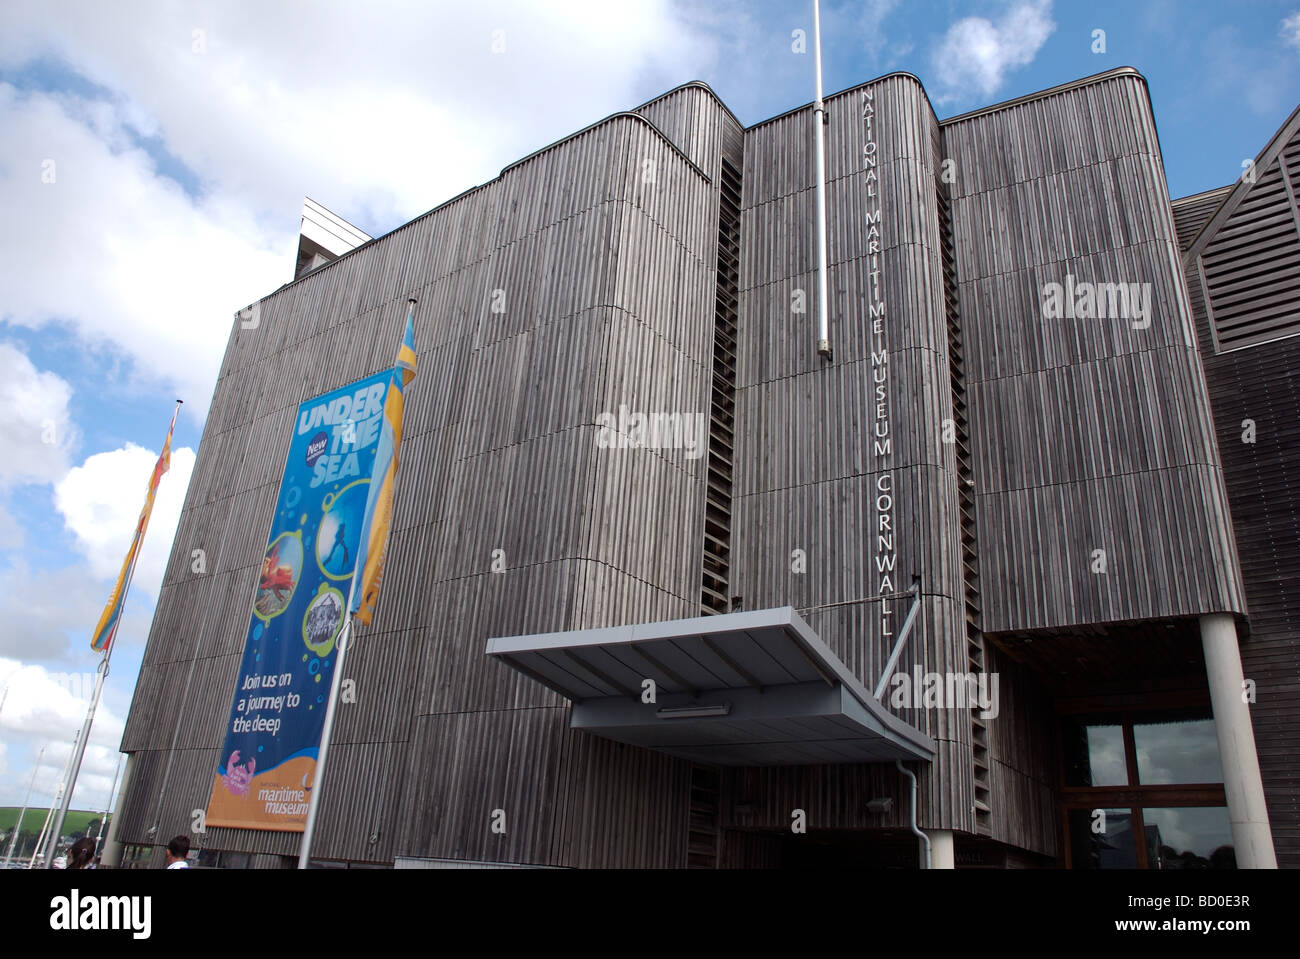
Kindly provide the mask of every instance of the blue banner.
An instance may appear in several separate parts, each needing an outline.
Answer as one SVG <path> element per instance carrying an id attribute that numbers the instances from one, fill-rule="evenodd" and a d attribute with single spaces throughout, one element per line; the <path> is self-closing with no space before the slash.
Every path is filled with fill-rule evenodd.
<path id="1" fill-rule="evenodd" d="M 205 817 L 208 825 L 301 832 L 304 828 L 331 681 L 336 640 L 343 625 L 391 372 L 387 370 L 301 404 L 297 412 L 277 504 L 255 592 L 246 643 L 220 761 Z"/>

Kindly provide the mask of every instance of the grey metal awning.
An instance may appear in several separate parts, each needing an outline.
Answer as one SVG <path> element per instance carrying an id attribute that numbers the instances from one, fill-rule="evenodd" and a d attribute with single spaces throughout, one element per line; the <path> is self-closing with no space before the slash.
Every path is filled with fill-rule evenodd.
<path id="1" fill-rule="evenodd" d="M 790 606 L 665 622 L 490 639 L 485 651 L 572 701 L 571 726 L 604 737 L 712 765 L 754 766 L 882 762 L 896 759 L 929 761 L 935 753 L 934 741 L 883 708 Z M 642 703 L 643 682 L 650 678 L 656 685 L 656 703 Z"/>

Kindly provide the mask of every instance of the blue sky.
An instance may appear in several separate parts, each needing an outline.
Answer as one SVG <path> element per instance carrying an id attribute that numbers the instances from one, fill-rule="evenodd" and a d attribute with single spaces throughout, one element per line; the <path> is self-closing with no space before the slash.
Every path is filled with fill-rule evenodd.
<path id="1" fill-rule="evenodd" d="M 14 225 L 0 241 L 0 432 L 11 454 L 0 476 L 0 686 L 10 689 L 0 715 L 0 805 L 21 803 L 39 746 L 51 743 L 33 801 L 48 803 L 83 709 L 61 673 L 89 673 L 96 661 L 85 645 L 125 550 L 175 398 L 187 400 L 177 427 L 173 472 L 165 479 L 75 805 L 104 805 L 159 585 L 233 314 L 292 277 L 301 199 L 307 194 L 374 236 L 388 231 L 557 138 L 694 78 L 707 81 L 746 125 L 810 101 L 813 57 L 792 52 L 794 30 L 811 31 L 810 3 L 719 2 L 420 3 L 385 0 L 365 5 L 231 2 L 118 5 L 10 0 L 0 7 L 0 204 Z M 829 93 L 898 69 L 918 75 L 942 118 L 1124 65 L 1137 67 L 1149 82 L 1171 195 L 1179 197 L 1232 182 L 1300 102 L 1300 1 L 1142 2 L 827 0 L 823 9 L 825 85 Z"/>

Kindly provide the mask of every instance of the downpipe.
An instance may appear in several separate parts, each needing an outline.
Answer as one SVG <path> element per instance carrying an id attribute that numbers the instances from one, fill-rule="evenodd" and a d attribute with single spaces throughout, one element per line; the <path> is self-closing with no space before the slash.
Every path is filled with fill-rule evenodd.
<path id="1" fill-rule="evenodd" d="M 919 837 L 921 845 L 920 850 L 922 869 L 931 869 L 931 844 L 928 836 L 917 825 L 917 803 L 918 785 L 916 775 L 905 767 L 900 760 L 896 759 L 896 768 L 910 780 L 910 827 L 912 832 Z"/>

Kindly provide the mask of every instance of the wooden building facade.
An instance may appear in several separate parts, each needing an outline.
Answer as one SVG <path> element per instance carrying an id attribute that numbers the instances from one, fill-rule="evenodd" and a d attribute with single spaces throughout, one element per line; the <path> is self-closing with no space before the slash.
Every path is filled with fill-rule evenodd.
<path id="1" fill-rule="evenodd" d="M 416 297 L 419 373 L 410 388 L 387 579 L 375 618 L 348 657 L 357 701 L 339 709 L 314 853 L 324 864 L 605 867 L 916 865 L 907 780 L 893 762 L 706 763 L 573 729 L 567 698 L 485 651 L 493 638 L 569 633 L 792 607 L 859 687 L 876 688 L 900 634 L 907 638 L 879 702 L 928 745 L 928 760 L 907 763 L 918 779 L 917 822 L 952 865 L 979 866 L 1224 864 L 1227 810 L 1234 780 L 1209 758 L 1188 773 L 1161 761 L 1191 744 L 1212 754 L 1220 705 L 1207 682 L 1204 617 L 1238 624 L 1248 676 L 1259 677 L 1260 759 L 1280 861 L 1298 865 L 1295 750 L 1279 737 L 1296 726 L 1297 616 L 1283 596 L 1300 571 L 1295 525 L 1297 387 L 1287 346 L 1220 355 L 1197 282 L 1223 276 L 1242 215 L 1280 224 L 1295 214 L 1296 148 L 1226 213 L 1212 202 L 1171 207 L 1145 80 L 1126 68 L 940 122 L 917 78 L 896 73 L 826 98 L 831 358 L 817 354 L 812 107 L 745 128 L 704 84 L 692 83 L 593 125 L 506 168 L 498 178 L 298 278 L 235 318 L 121 746 L 131 757 L 114 839 L 146 863 L 207 804 L 285 454 L 297 404 L 389 366 L 410 297 Z M 193 839 L 216 863 L 285 866 L 297 855 L 300 834 L 211 827 Z M 675 444 L 607 449 L 599 425 L 622 408 L 700 425 Z M 1253 414 L 1265 441 L 1240 449 L 1233 423 Z M 1296 290 L 1281 285 L 1266 296 L 1296 313 Z M 952 702 L 957 687 L 989 694 L 985 702 Z M 1110 813 L 1110 832 L 1090 828 L 1097 808 Z M 1188 215 L 1210 221 L 1193 246 Z"/>

